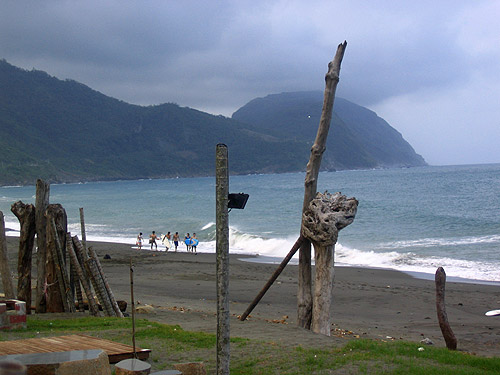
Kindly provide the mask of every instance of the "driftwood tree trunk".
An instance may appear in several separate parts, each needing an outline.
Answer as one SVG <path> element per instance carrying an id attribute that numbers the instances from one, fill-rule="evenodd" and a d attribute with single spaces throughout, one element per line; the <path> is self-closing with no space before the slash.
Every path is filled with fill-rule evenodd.
<path id="1" fill-rule="evenodd" d="M 334 248 L 337 241 L 339 231 L 353 222 L 357 209 L 358 201 L 353 198 L 347 198 L 339 193 L 333 195 L 326 192 L 322 194 L 318 193 L 310 203 L 308 208 L 304 213 L 302 221 L 302 235 L 313 243 L 315 251 L 315 267 L 316 271 L 312 317 L 312 330 L 317 333 L 321 333 L 330 336 L 332 292 L 334 273 L 333 263 L 334 255 Z"/>
<path id="2" fill-rule="evenodd" d="M 67 225 L 67 219 L 65 209 L 59 204 L 48 204 L 46 211 L 46 221 L 47 259 L 46 274 L 47 284 L 47 312 L 65 312 L 65 295 L 61 292 L 69 287 L 69 280 L 67 285 L 61 285 L 59 281 L 58 270 L 65 262 L 65 252 Z M 57 246 L 61 251 L 61 258 L 59 261 Z M 51 222 L 53 219 L 56 229 L 54 232 Z M 53 254 L 57 256 L 50 256 Z"/>
<path id="3" fill-rule="evenodd" d="M 446 343 L 447 348 L 451 350 L 457 350 L 457 340 L 454 334 L 448 321 L 445 304 L 445 294 L 446 274 L 443 268 L 439 267 L 435 274 L 436 298 L 436 306 L 439 325 Z"/>
<path id="4" fill-rule="evenodd" d="M 311 150 L 311 156 L 306 168 L 305 187 L 303 206 L 303 213 L 308 207 L 310 202 L 317 193 L 317 180 L 321 164 L 322 156 L 326 148 L 326 143 L 332 116 L 336 88 L 339 81 L 340 68 L 347 44 L 345 41 L 338 46 L 334 59 L 328 65 L 328 71 L 325 77 L 325 86 L 323 108 L 316 138 Z M 308 241 L 304 241 L 299 252 L 298 301 L 298 325 L 309 329 L 312 317 L 311 313 L 312 309 L 311 281 L 311 246 Z"/>
<path id="5" fill-rule="evenodd" d="M 47 287 L 46 272 L 47 251 L 46 244 L 46 222 L 45 211 L 49 203 L 50 185 L 42 180 L 38 179 L 36 185 L 35 217 L 36 224 L 37 246 L 37 277 L 36 300 L 36 313 L 46 313 L 46 296 L 45 292 Z"/>
<path id="6" fill-rule="evenodd" d="M 5 233 L 5 225 L 4 216 L 2 211 L 0 211 L 0 272 L 2 279 L 3 290 L 6 298 L 15 298 L 15 296 L 13 284 L 12 277 L 8 261 L 8 251 L 6 238 Z"/>
<path id="7" fill-rule="evenodd" d="M 18 299 L 26 302 L 26 310 L 27 314 L 31 314 L 31 301 L 32 293 L 31 286 L 32 256 L 36 231 L 35 222 L 35 206 L 32 204 L 25 204 L 20 201 L 12 203 L 11 210 L 18 219 L 20 223 L 20 233 L 18 259 L 18 278 L 17 297 Z"/>

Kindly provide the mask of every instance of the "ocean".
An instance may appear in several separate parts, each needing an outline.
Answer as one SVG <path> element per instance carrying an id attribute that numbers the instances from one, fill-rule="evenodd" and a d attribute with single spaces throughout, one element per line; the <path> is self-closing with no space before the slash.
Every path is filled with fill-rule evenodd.
<path id="1" fill-rule="evenodd" d="M 335 252 L 335 265 L 373 267 L 399 270 L 430 278 L 441 265 L 450 278 L 476 280 L 500 283 L 500 164 L 459 166 L 431 166 L 414 168 L 327 172 L 319 173 L 318 191 L 340 192 L 359 201 L 358 211 L 354 222 L 340 232 Z M 198 252 L 215 252 L 215 177 L 202 177 L 51 185 L 50 203 L 62 203 L 68 215 L 69 231 L 80 236 L 79 208 L 84 207 L 87 240 L 127 243 L 135 247 L 135 238 L 140 231 L 146 239 L 153 230 L 157 233 L 178 232 L 182 236 L 195 232 L 200 241 Z M 288 252 L 299 235 L 301 211 L 304 188 L 304 173 L 230 176 L 230 193 L 244 192 L 251 195 L 244 210 L 233 209 L 229 214 L 231 253 L 258 255 L 258 261 L 279 263 Z M 4 213 L 8 235 L 18 235 L 19 223 L 10 210 L 11 204 L 18 200 L 28 203 L 35 203 L 35 186 L 12 186 L 0 188 L 0 210 Z M 179 250 L 186 251 L 182 244 Z"/>

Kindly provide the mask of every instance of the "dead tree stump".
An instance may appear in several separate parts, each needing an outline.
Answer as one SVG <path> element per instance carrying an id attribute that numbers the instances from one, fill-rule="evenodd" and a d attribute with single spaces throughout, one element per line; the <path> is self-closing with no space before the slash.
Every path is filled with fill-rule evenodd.
<path id="1" fill-rule="evenodd" d="M 17 201 L 11 205 L 11 210 L 18 219 L 20 223 L 20 233 L 18 259 L 18 275 L 17 298 L 22 301 L 26 301 L 27 314 L 31 314 L 31 285 L 32 257 L 36 230 L 35 221 L 35 206 L 32 204 L 25 204 L 21 201 Z"/>
<path id="2" fill-rule="evenodd" d="M 439 267 L 435 274 L 436 296 L 436 306 L 438 319 L 440 328 L 446 343 L 447 348 L 451 350 L 457 350 L 457 340 L 454 334 L 448 321 L 445 305 L 445 294 L 446 274 L 443 268 Z"/>
<path id="3" fill-rule="evenodd" d="M 334 248 L 337 241 L 339 231 L 352 223 L 357 211 L 358 201 L 354 198 L 348 198 L 340 193 L 332 194 L 325 192 L 324 194 L 318 193 L 302 216 L 302 235 L 313 244 L 315 251 L 315 266 L 316 272 L 314 288 L 312 316 L 311 329 L 315 332 L 330 336 L 332 294 L 334 274 L 333 264 L 334 254 Z"/>

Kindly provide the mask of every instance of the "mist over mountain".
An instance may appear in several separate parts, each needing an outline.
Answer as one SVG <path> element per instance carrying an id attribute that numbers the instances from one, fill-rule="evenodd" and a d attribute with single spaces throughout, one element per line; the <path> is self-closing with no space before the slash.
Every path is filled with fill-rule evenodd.
<path id="1" fill-rule="evenodd" d="M 314 103 L 319 94 L 295 93 L 276 95 L 254 100 L 235 112 L 233 119 L 213 115 L 171 103 L 152 106 L 133 105 L 107 96 L 73 80 L 60 80 L 44 72 L 22 70 L 0 59 L 0 185 L 34 184 L 38 177 L 53 182 L 69 182 L 126 179 L 204 176 L 213 175 L 215 171 L 215 146 L 219 143 L 228 144 L 230 172 L 234 174 L 275 173 L 304 170 L 321 113 L 322 93 L 319 108 Z M 337 113 L 339 103 L 344 103 L 345 110 L 335 114 L 323 167 L 328 169 L 365 168 L 421 165 L 426 164 L 395 130 L 372 112 L 337 97 L 335 107 Z M 311 117 L 303 118 L 305 108 Z"/>

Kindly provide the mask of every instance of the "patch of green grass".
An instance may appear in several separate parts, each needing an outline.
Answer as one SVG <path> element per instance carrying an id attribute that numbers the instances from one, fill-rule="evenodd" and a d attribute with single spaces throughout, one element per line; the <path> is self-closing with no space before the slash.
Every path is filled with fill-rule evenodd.
<path id="1" fill-rule="evenodd" d="M 353 340 L 341 347 L 332 346 L 321 349 L 314 349 L 239 338 L 231 338 L 231 374 L 298 374 L 325 374 L 338 373 L 349 374 L 393 374 L 426 375 L 430 374 L 447 375 L 487 375 L 500 373 L 500 358 L 486 358 L 429 346 L 419 351 L 420 344 L 399 341 L 385 342 L 370 340 Z M 174 363 L 204 361 L 209 373 L 214 373 L 216 365 L 216 336 L 212 334 L 185 331 L 179 325 L 173 326 L 141 319 L 136 321 L 136 343 L 139 347 L 153 349 L 149 360 L 154 371 L 171 368 Z M 54 335 L 70 334 L 81 332 L 131 345 L 131 319 L 82 317 L 74 318 L 49 320 L 45 317 L 29 316 L 27 330 L 11 331 L 0 339 L 10 339 Z"/>

